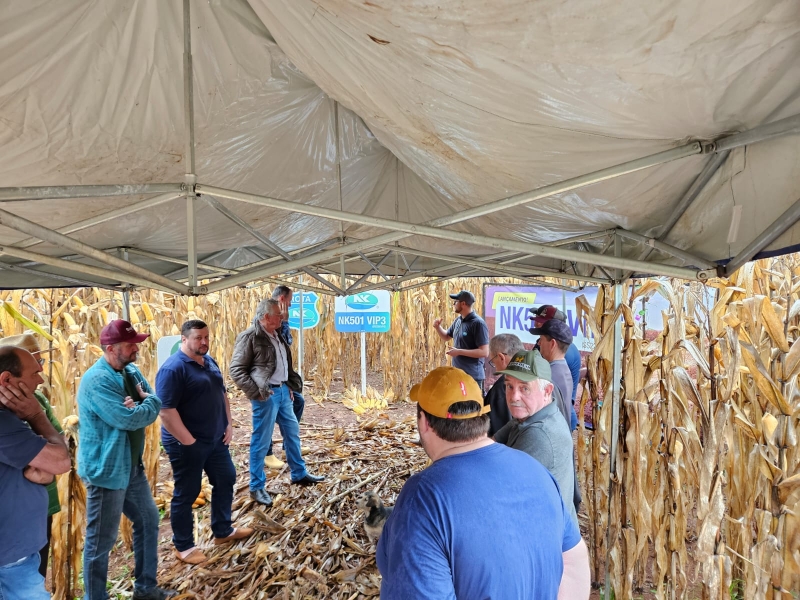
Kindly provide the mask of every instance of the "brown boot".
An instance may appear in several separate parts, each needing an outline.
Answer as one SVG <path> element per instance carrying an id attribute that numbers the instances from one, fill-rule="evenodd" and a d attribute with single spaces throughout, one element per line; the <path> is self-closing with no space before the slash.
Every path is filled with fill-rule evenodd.
<path id="1" fill-rule="evenodd" d="M 225 537 L 221 538 L 215 538 L 214 541 L 215 545 L 222 545 L 233 542 L 237 540 L 243 539 L 249 537 L 255 531 L 251 528 L 242 527 L 240 528 L 234 528 L 233 532 L 229 535 Z"/>
<path id="2" fill-rule="evenodd" d="M 175 554 L 178 559 L 183 562 L 189 564 L 195 565 L 203 563 L 207 561 L 208 559 L 204 553 L 198 548 L 194 546 L 189 553 L 183 556 L 181 552 L 175 549 Z"/>

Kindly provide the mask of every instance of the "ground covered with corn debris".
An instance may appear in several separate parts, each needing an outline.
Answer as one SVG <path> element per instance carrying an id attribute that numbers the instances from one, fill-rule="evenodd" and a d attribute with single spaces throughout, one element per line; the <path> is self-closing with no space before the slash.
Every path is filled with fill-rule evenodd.
<path id="1" fill-rule="evenodd" d="M 231 407 L 235 430 L 230 450 L 238 473 L 233 510 L 234 525 L 252 527 L 257 530 L 251 538 L 230 546 L 214 547 L 208 505 L 195 509 L 196 542 L 210 558 L 201 566 L 188 566 L 174 558 L 168 512 L 172 473 L 163 451 L 156 493 L 167 504 L 160 532 L 159 585 L 180 591 L 179 599 L 225 600 L 280 598 L 312 598 L 353 599 L 379 596 L 380 578 L 374 561 L 374 550 L 363 530 L 363 513 L 354 503 L 361 492 L 375 489 L 389 506 L 393 504 L 406 479 L 429 464 L 424 451 L 412 442 L 417 438 L 415 405 L 401 401 L 360 416 L 336 401 L 316 402 L 308 398 L 301 426 L 301 439 L 309 472 L 326 476 L 324 483 L 308 487 L 291 485 L 288 466 L 268 472 L 267 490 L 275 500 L 272 507 L 265 510 L 250 499 L 248 491 L 248 461 L 250 426 L 250 402 L 234 395 Z M 131 593 L 133 558 L 129 550 L 120 543 L 112 555 L 110 582 L 112 597 L 125 598 Z M 276 455 L 284 459 L 277 427 L 274 435 Z"/>

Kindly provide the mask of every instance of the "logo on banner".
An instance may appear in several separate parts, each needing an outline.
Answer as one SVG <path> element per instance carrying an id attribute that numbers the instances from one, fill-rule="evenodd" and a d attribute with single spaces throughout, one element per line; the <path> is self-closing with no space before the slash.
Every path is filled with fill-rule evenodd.
<path id="1" fill-rule="evenodd" d="M 379 300 L 373 293 L 360 293 L 345 298 L 345 304 L 349 307 L 358 310 L 368 310 L 373 308 L 378 305 Z"/>

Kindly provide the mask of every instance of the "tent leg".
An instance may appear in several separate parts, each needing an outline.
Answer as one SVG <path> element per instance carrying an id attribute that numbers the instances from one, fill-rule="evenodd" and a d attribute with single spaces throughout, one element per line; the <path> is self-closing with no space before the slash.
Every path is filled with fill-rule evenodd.
<path id="1" fill-rule="evenodd" d="M 613 326 L 612 391 L 611 439 L 609 453 L 608 506 L 606 551 L 605 564 L 605 599 L 611 598 L 611 582 L 610 569 L 612 536 L 611 513 L 613 498 L 614 483 L 617 476 L 616 469 L 617 452 L 620 416 L 621 391 L 622 337 L 622 323 L 620 317 L 616 316 Z M 620 270 L 615 270 L 616 280 L 614 284 L 614 315 L 618 311 L 622 301 L 622 274 Z M 615 235 L 615 255 L 619 256 L 621 252 L 621 241 L 618 235 Z"/>

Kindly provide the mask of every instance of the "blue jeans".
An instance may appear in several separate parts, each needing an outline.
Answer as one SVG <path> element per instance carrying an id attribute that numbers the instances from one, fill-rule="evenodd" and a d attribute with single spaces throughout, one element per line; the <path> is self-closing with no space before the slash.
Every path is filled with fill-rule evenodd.
<path id="1" fill-rule="evenodd" d="M 272 435 L 276 421 L 282 434 L 285 454 L 290 467 L 292 481 L 297 481 L 307 475 L 306 467 L 300 451 L 299 426 L 293 410 L 292 393 L 285 384 L 272 389 L 273 393 L 267 400 L 251 400 L 253 416 L 253 429 L 250 446 L 250 490 L 254 491 L 265 488 L 266 478 L 264 470 L 264 460 L 271 442 Z"/>
<path id="2" fill-rule="evenodd" d="M 570 423 L 570 431 L 572 432 L 576 430 L 578 424 L 578 420 L 577 415 L 574 404 L 571 406 Z"/>
<path id="3" fill-rule="evenodd" d="M 106 600 L 108 596 L 106 589 L 109 553 L 113 548 L 118 537 L 121 514 L 132 521 L 135 565 L 134 574 L 134 592 L 143 595 L 153 592 L 157 585 L 156 577 L 158 558 L 157 553 L 159 517 L 143 467 L 139 465 L 133 468 L 127 489 L 113 490 L 87 484 L 86 516 L 87 522 L 84 552 L 84 574 L 85 600 Z"/>
<path id="4" fill-rule="evenodd" d="M 192 506 L 201 489 L 203 470 L 207 473 L 210 483 L 213 487 L 211 502 L 211 527 L 214 537 L 221 538 L 228 536 L 234 531 L 231 525 L 231 509 L 236 473 L 228 447 L 221 438 L 214 442 L 197 440 L 194 444 L 186 446 L 176 442 L 163 444 L 171 463 L 175 485 L 171 506 L 171 523 L 175 548 L 182 552 L 194 547 Z"/>
<path id="5" fill-rule="evenodd" d="M 45 588 L 45 581 L 39 572 L 40 557 L 38 552 L 11 564 L 0 566 L 0 600 L 50 600 L 50 595 Z"/>
<path id="6" fill-rule="evenodd" d="M 305 400 L 302 394 L 298 392 L 291 391 L 293 402 L 292 409 L 298 423 L 298 425 L 301 420 L 302 415 L 304 411 Z M 268 456 L 273 454 L 273 444 L 270 440 L 270 445 L 266 455 Z"/>

